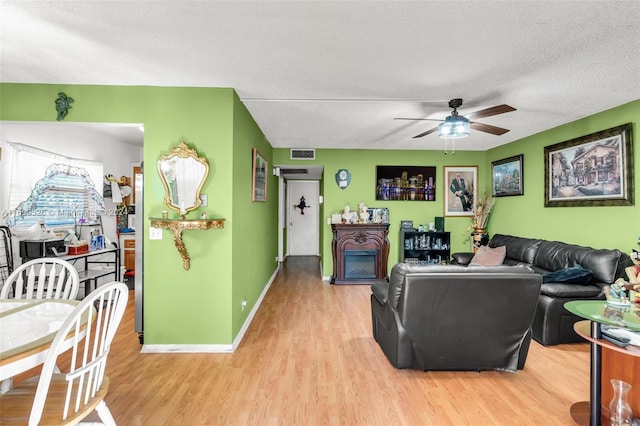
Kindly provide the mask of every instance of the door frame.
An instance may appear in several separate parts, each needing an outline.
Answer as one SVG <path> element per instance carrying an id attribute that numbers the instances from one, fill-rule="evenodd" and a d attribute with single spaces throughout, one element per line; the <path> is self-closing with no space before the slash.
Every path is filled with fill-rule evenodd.
<path id="1" fill-rule="evenodd" d="M 290 199 L 289 189 L 289 185 L 293 183 L 299 183 L 313 185 L 315 186 L 315 194 L 317 198 L 308 200 L 305 201 L 311 204 L 312 209 L 306 213 L 313 216 L 316 222 L 316 234 L 315 240 L 313 243 L 315 248 L 313 256 L 320 256 L 320 234 L 319 236 L 320 228 L 320 188 L 319 181 L 312 179 L 296 179 L 287 181 L 286 186 L 285 204 L 281 204 L 285 213 L 285 229 L 287 229 L 287 245 L 286 256 L 290 256 L 291 239 L 291 233 L 289 228 L 290 218 L 286 215 L 292 211 L 289 208 L 291 203 L 297 201 Z"/>
<path id="2" fill-rule="evenodd" d="M 285 240 L 284 233 L 286 226 L 286 216 L 287 208 L 286 204 L 287 196 L 287 189 L 285 173 L 281 173 L 281 168 L 295 167 L 296 166 L 276 165 L 273 169 L 273 174 L 278 177 L 278 250 L 276 260 L 279 263 L 283 263 L 285 258 L 284 249 Z M 323 199 L 320 183 L 323 172 L 323 166 L 313 165 L 308 168 L 314 168 L 310 176 L 303 180 L 318 181 L 318 200 L 314 201 L 318 207 L 316 210 L 318 215 L 318 227 L 317 238 L 318 256 L 320 256 L 320 233 L 322 230 L 321 226 L 320 209 Z"/>

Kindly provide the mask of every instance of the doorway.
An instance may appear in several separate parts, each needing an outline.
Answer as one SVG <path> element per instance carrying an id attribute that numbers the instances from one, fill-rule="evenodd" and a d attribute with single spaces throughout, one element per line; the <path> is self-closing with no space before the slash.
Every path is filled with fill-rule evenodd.
<path id="1" fill-rule="evenodd" d="M 286 244 L 286 256 L 301 256 L 308 252 L 313 256 L 319 256 L 320 238 L 320 216 L 322 200 L 319 183 L 322 178 L 324 166 L 318 165 L 298 166 L 286 165 L 274 165 L 274 175 L 279 176 L 278 201 L 279 208 L 278 215 L 278 262 L 285 262 L 285 242 Z M 293 206 L 299 206 L 301 197 L 305 197 L 305 201 L 304 216 L 299 208 Z M 293 243 L 293 253 L 291 249 Z"/>
<path id="2" fill-rule="evenodd" d="M 288 180 L 286 184 L 286 218 L 287 240 L 287 256 L 319 256 L 319 181 Z"/>

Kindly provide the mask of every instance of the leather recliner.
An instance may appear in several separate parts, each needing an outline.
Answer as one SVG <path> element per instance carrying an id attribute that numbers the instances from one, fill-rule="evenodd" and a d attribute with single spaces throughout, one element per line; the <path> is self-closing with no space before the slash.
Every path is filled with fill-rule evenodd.
<path id="1" fill-rule="evenodd" d="M 531 327 L 541 284 L 541 276 L 526 268 L 517 268 L 505 266 L 485 267 L 446 265 L 419 266 L 401 263 L 394 266 L 391 272 L 389 282 L 383 281 L 373 283 L 371 300 L 373 335 L 391 364 L 397 368 L 410 368 L 422 370 L 501 370 L 514 371 L 524 368 L 531 338 Z"/>

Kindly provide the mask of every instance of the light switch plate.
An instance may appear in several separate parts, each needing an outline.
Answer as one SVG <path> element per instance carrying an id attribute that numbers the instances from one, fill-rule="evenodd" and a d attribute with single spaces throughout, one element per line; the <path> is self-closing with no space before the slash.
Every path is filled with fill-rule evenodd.
<path id="1" fill-rule="evenodd" d="M 202 194 L 200 195 L 201 205 L 203 207 L 207 207 L 208 205 L 208 198 L 207 194 Z"/>
<path id="2" fill-rule="evenodd" d="M 149 230 L 149 236 L 150 240 L 161 240 L 162 238 L 162 229 L 160 228 L 154 227 L 150 227 Z"/>

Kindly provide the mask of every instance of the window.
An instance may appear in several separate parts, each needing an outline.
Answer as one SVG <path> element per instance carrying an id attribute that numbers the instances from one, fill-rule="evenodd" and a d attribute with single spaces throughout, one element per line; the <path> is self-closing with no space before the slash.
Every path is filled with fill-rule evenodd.
<path id="1" fill-rule="evenodd" d="M 25 229 L 42 222 L 49 227 L 72 228 L 79 224 L 97 223 L 104 212 L 104 202 L 101 194 L 102 186 L 95 187 L 94 181 L 102 183 L 102 163 L 69 158 L 21 144 L 12 144 L 13 151 L 12 160 L 8 218 L 7 222 L 13 230 Z"/>

